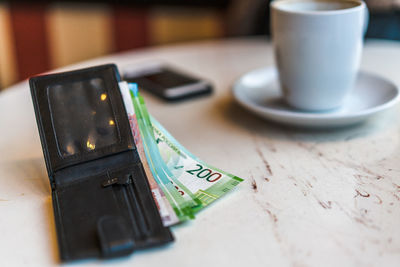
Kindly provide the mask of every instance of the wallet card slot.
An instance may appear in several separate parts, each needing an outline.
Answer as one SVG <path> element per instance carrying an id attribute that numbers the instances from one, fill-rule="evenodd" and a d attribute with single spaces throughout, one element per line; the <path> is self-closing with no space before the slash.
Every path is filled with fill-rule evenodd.
<path id="1" fill-rule="evenodd" d="M 135 238 L 141 238 L 142 234 L 141 230 L 136 222 L 137 222 L 137 216 L 133 211 L 133 207 L 132 203 L 131 198 L 128 193 L 127 190 L 126 186 L 120 186 L 120 190 L 122 191 L 124 201 L 127 208 L 130 220 L 131 220 Z"/>
<path id="2" fill-rule="evenodd" d="M 122 201 L 121 205 L 123 210 L 126 210 L 127 215 L 131 221 L 134 232 L 135 240 L 144 240 L 149 234 L 150 230 L 148 219 L 146 218 L 145 207 L 143 206 L 143 202 L 140 197 L 140 193 L 137 187 L 132 178 L 132 174 L 125 174 L 130 171 L 128 170 L 112 173 L 108 173 L 106 180 L 102 181 L 101 185 L 103 188 L 112 187 L 115 193 L 121 197 L 118 198 Z"/>
<path id="3" fill-rule="evenodd" d="M 128 185 L 126 189 L 127 189 L 128 194 L 130 197 L 133 204 L 133 210 L 136 215 L 137 213 L 138 222 L 139 226 L 142 232 L 146 237 L 149 233 L 150 229 L 148 221 L 145 213 L 144 210 L 143 204 L 140 198 L 140 195 L 135 184 L 134 179 L 130 178 L 132 179 L 132 183 Z"/>

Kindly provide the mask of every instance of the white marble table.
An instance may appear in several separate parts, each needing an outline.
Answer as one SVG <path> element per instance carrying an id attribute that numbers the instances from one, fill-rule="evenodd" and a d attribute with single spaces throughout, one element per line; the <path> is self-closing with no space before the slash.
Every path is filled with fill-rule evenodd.
<path id="1" fill-rule="evenodd" d="M 234 191 L 199 214 L 197 220 L 172 228 L 177 241 L 167 247 L 134 253 L 126 258 L 109 261 L 91 260 L 74 263 L 74 265 L 141 266 L 209 266 L 400 266 L 400 111 L 397 107 L 361 125 L 337 130 L 316 131 L 287 128 L 259 119 L 236 105 L 230 93 L 231 84 L 242 74 L 252 69 L 274 64 L 270 42 L 260 39 L 240 39 L 161 47 L 110 56 L 67 67 L 67 69 L 111 62 L 116 62 L 122 70 L 131 64 L 157 60 L 162 60 L 210 79 L 216 85 L 213 96 L 175 104 L 166 104 L 148 94 L 144 94 L 149 109 L 182 144 L 205 161 L 244 178 L 244 182 Z M 0 93 L 0 266 L 51 266 L 59 264 L 49 184 L 42 154 L 27 81 L 22 82 Z M 363 69 L 384 75 L 400 85 L 400 43 L 372 41 L 365 46 L 362 64 Z"/>

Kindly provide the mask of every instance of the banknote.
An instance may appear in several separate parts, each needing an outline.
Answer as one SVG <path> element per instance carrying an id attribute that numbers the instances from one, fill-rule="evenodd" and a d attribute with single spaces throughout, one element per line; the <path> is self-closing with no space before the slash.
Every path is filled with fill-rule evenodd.
<path id="1" fill-rule="evenodd" d="M 162 160 L 160 164 L 164 164 L 168 173 L 167 177 L 172 177 L 171 181 L 174 185 L 185 198 L 186 201 L 190 201 L 190 198 L 194 199 L 197 205 L 190 205 L 195 213 L 210 204 L 228 192 L 240 183 L 243 179 L 212 166 L 204 162 L 192 154 L 175 139 L 157 120 L 150 115 L 144 103 L 144 99 L 139 96 L 138 98 L 140 103 L 141 113 L 146 123 L 146 130 L 151 129 L 151 139 L 154 139 Z M 197 201 L 201 201 L 199 206 Z M 137 87 L 135 87 L 138 95 Z"/>
<path id="2" fill-rule="evenodd" d="M 179 181 L 203 203 L 196 211 L 200 210 L 224 195 L 239 184 L 243 179 L 212 166 L 204 162 L 192 154 L 175 139 L 155 118 L 151 117 L 151 121 L 156 142 L 163 160 L 174 176 Z"/>
<path id="3" fill-rule="evenodd" d="M 159 185 L 156 181 L 151 171 L 150 166 L 145 154 L 143 143 L 139 129 L 136 116 L 132 102 L 128 85 L 126 82 L 120 82 L 119 85 L 121 93 L 123 97 L 124 103 L 127 113 L 132 133 L 139 156 L 141 159 L 149 184 L 152 194 L 159 211 L 161 218 L 163 222 L 164 226 L 170 226 L 179 223 L 180 221 L 174 210 L 163 191 L 161 189 Z"/>
<path id="4" fill-rule="evenodd" d="M 148 139 L 144 140 L 149 140 L 149 144 L 153 147 L 152 150 L 153 155 L 152 158 L 158 159 L 158 167 L 164 172 L 166 176 L 173 185 L 178 191 L 185 200 L 190 207 L 194 210 L 200 208 L 201 202 L 191 191 L 187 189 L 185 185 L 180 182 L 172 173 L 170 169 L 166 165 L 164 161 L 163 161 L 156 143 L 155 137 L 152 128 L 151 119 L 146 106 L 143 99 L 140 95 L 138 91 L 136 91 L 137 96 L 133 98 L 135 98 L 139 104 L 133 106 L 140 108 L 140 113 L 143 117 L 144 127 L 140 128 L 141 132 L 147 132 Z"/>
<path id="5" fill-rule="evenodd" d="M 122 83 L 121 90 L 124 100 L 131 125 L 132 133 L 135 139 L 136 145 L 146 171 L 152 191 L 165 225 L 172 225 L 178 222 L 194 218 L 194 214 L 221 197 L 239 184 L 243 179 L 212 166 L 206 163 L 191 153 L 184 147 L 154 118 L 149 113 L 142 97 L 141 97 L 136 84 L 130 84 Z"/>
<path id="6" fill-rule="evenodd" d="M 145 108 L 144 101 L 138 92 L 136 84 L 129 84 L 129 88 L 131 93 L 131 97 L 135 112 L 137 121 L 143 141 L 144 150 L 151 170 L 158 184 L 159 184 L 180 220 L 181 221 L 194 218 L 193 208 L 197 208 L 202 203 L 174 177 L 166 166 L 162 159 L 155 141 L 150 120 L 147 114 L 147 109 Z"/>

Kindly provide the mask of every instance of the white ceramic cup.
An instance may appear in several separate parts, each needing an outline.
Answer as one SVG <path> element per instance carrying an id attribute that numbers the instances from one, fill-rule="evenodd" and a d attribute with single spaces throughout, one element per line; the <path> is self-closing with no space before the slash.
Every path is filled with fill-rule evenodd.
<path id="1" fill-rule="evenodd" d="M 286 102 L 293 107 L 304 110 L 313 111 L 321 111 L 330 110 L 340 107 L 347 95 L 354 85 L 359 67 L 363 43 L 363 39 L 368 20 L 368 12 L 365 3 L 359 0 L 279 0 L 271 2 L 271 11 L 272 35 L 276 62 L 278 69 L 280 82 Z"/>

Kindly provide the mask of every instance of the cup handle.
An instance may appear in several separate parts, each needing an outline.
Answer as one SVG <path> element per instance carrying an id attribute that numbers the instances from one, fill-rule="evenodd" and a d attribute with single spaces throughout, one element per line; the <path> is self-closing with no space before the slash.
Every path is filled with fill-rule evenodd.
<path id="1" fill-rule="evenodd" d="M 365 2 L 364 3 L 365 6 L 364 11 L 364 18 L 363 33 L 365 37 L 368 28 L 369 22 L 369 11 L 367 6 Z"/>

